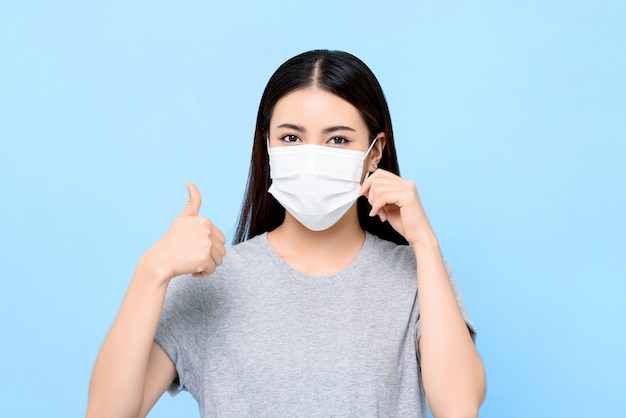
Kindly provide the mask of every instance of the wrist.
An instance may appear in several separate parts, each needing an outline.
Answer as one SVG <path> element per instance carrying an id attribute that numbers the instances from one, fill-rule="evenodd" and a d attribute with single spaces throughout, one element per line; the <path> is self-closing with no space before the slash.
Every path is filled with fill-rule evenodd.
<path id="1" fill-rule="evenodd" d="M 135 278 L 143 282 L 148 282 L 158 286 L 167 286 L 172 277 L 171 272 L 160 263 L 158 257 L 155 257 L 150 248 L 141 256 L 135 270 Z"/>
<path id="2" fill-rule="evenodd" d="M 422 248 L 426 249 L 439 248 L 438 240 L 432 228 L 425 228 L 420 231 L 414 234 L 414 239 L 408 240 L 411 247 L 415 250 Z"/>

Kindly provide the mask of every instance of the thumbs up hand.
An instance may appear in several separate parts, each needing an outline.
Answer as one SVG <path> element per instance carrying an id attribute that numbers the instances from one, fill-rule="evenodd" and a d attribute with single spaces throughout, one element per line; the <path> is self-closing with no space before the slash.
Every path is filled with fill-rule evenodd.
<path id="1" fill-rule="evenodd" d="M 225 251 L 225 235 L 208 219 L 198 215 L 201 204 L 201 194 L 193 183 L 187 183 L 189 194 L 189 200 L 181 213 L 173 222 L 163 237 L 148 250 L 142 258 L 147 264 L 151 265 L 151 269 L 159 278 L 168 282 L 173 277 L 185 274 L 191 274 L 195 277 L 202 277 L 213 273 L 222 262 Z"/>
<path id="2" fill-rule="evenodd" d="M 189 194 L 189 199 L 184 209 L 181 214 L 181 216 L 187 215 L 188 216 L 198 216 L 198 215 L 202 200 L 201 195 L 199 191 L 196 186 L 192 183 L 187 183 L 187 187 Z"/>

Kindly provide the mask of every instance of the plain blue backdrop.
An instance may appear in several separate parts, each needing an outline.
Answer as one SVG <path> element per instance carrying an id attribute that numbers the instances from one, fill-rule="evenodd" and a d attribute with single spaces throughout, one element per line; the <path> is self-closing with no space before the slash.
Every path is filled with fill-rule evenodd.
<path id="1" fill-rule="evenodd" d="M 280 63 L 303 51 L 318 48 L 344 49 L 362 58 L 377 75 L 385 91 L 392 114 L 403 176 L 415 180 L 444 252 L 456 273 L 470 313 L 479 331 L 477 344 L 488 373 L 488 394 L 481 417 L 575 417 L 620 415 L 626 390 L 625 225 L 626 5 L 619 1 L 339 1 L 77 1 L 3 1 L 0 8 L 0 239 L 2 343 L 0 347 L 0 417 L 67 417 L 84 415 L 91 369 L 101 343 L 115 315 L 139 256 L 163 233 L 186 202 L 185 181 L 194 181 L 205 196 L 202 210 L 231 238 L 245 184 L 257 105 L 268 78 Z M 186 392 L 175 399 L 166 394 L 152 412 L 151 417 L 198 416 L 197 405 Z"/>

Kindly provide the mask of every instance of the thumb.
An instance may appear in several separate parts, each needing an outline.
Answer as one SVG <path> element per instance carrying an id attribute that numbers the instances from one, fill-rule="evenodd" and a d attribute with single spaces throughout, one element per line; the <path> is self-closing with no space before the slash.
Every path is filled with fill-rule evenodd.
<path id="1" fill-rule="evenodd" d="M 189 182 L 186 184 L 189 194 L 189 199 L 184 209 L 183 210 L 181 215 L 194 216 L 198 215 L 202 200 L 201 195 L 199 191 L 193 183 Z"/>

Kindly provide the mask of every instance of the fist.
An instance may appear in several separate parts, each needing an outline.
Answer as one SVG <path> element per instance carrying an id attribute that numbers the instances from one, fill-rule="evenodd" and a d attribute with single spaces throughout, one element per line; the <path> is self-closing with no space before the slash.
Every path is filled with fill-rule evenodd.
<path id="1" fill-rule="evenodd" d="M 225 235 L 207 218 L 198 215 L 201 204 L 201 194 L 193 183 L 186 183 L 189 194 L 189 199 L 182 212 L 173 222 L 163 237 L 148 250 L 150 260 L 155 264 L 155 268 L 164 279 L 168 280 L 176 276 L 187 274 L 191 274 L 195 277 L 202 277 L 213 273 L 222 262 L 225 252 Z"/>

